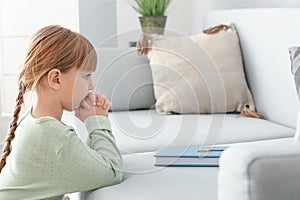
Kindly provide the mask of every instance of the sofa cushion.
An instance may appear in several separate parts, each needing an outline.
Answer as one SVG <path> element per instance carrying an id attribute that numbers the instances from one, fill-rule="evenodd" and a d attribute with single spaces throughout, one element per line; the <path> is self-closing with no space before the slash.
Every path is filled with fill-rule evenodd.
<path id="1" fill-rule="evenodd" d="M 154 91 L 156 100 L 156 110 L 161 113 L 223 113 L 227 112 L 240 111 L 245 105 L 249 105 L 251 110 L 255 109 L 251 94 L 246 83 L 238 37 L 233 24 L 228 30 L 223 30 L 214 34 L 201 34 L 189 36 L 174 36 L 152 35 L 151 40 L 152 48 L 148 55 L 150 63 L 154 84 Z"/>
<path id="2" fill-rule="evenodd" d="M 124 167 L 123 166 L 124 178 L 123 183 L 109 187 L 107 187 L 85 193 L 85 199 L 89 200 L 100 199 L 107 199 L 122 200 L 126 195 L 126 199 L 137 200 L 143 199 L 148 200 L 156 199 L 157 200 L 164 200 L 168 199 L 177 200 L 194 200 L 198 198 L 208 200 L 217 200 L 218 191 L 218 187 L 220 183 L 218 179 L 220 168 L 214 167 L 154 167 L 155 158 L 153 156 L 155 152 L 147 152 L 145 153 L 138 153 L 123 155 Z M 229 195 L 227 199 L 243 192 L 244 183 L 249 179 L 246 178 L 239 180 L 232 169 L 239 168 L 238 164 L 243 164 L 244 167 L 248 160 L 252 159 L 251 155 L 247 157 L 243 155 L 242 162 L 235 155 L 240 152 L 237 151 L 229 160 L 227 157 L 226 170 L 230 172 L 227 174 L 221 173 L 227 177 L 222 177 L 222 184 L 221 193 Z M 248 148 L 252 146 L 257 147 L 257 152 L 261 152 L 264 146 L 269 146 L 275 145 L 280 148 L 280 146 L 291 144 L 292 139 L 277 139 L 277 140 L 254 142 L 243 144 L 230 145 L 233 146 L 242 147 L 246 145 Z M 227 190 L 230 188 L 241 188 L 241 190 Z M 245 176 L 245 173 L 237 175 Z M 230 181 L 237 179 L 239 181 Z M 244 198 L 235 198 L 238 199 L 246 199 Z M 232 163 L 236 163 L 233 167 Z"/>
<path id="3" fill-rule="evenodd" d="M 259 119 L 244 117 L 239 117 L 235 114 L 220 114 L 200 115 L 196 114 L 182 115 L 162 115 L 152 110 L 144 111 L 116 112 L 110 113 L 110 118 L 112 125 L 112 129 L 122 153 L 129 153 L 151 151 L 157 151 L 160 147 L 168 145 L 182 145 L 184 146 L 193 144 L 198 145 L 205 144 L 209 145 L 214 144 L 219 144 L 234 143 L 250 141 L 265 140 L 279 138 L 293 137 L 295 133 L 295 129 L 290 128 L 268 121 Z"/>
<path id="4" fill-rule="evenodd" d="M 122 199 L 141 200 L 154 200 L 152 199 L 161 200 L 171 199 L 174 200 L 195 200 L 195 197 L 201 197 L 201 199 L 213 200 L 217 200 L 217 176 L 218 168 L 214 167 L 212 168 L 186 167 L 182 168 L 172 167 L 167 168 L 161 167 L 153 167 L 153 152 L 148 153 L 144 153 L 127 155 L 123 156 L 124 164 L 124 178 L 123 182 L 117 185 L 96 190 L 85 194 L 85 200 L 103 199 L 124 200 Z"/>
<path id="5" fill-rule="evenodd" d="M 156 151 L 162 146 L 171 145 L 189 145 L 193 144 L 197 145 L 206 144 L 223 144 L 262 140 L 278 138 L 294 137 L 295 130 L 266 120 L 244 117 L 239 117 L 235 114 L 211 114 L 207 115 L 203 114 L 175 115 L 163 115 L 159 114 L 154 110 L 140 110 L 138 111 L 131 111 L 113 112 L 109 113 L 113 133 L 116 139 L 118 145 L 123 154 L 139 152 Z M 87 132 L 83 123 L 79 120 L 75 118 L 65 116 L 66 123 L 72 125 L 83 138 L 87 137 Z"/>
<path id="6" fill-rule="evenodd" d="M 300 47 L 293 46 L 295 47 L 290 47 L 289 50 L 291 62 L 291 71 L 294 76 L 294 79 L 296 90 L 298 94 L 298 98 L 300 99 Z M 297 122 L 295 137 L 295 140 L 299 142 L 300 140 L 300 113 L 299 111 Z"/>
<path id="7" fill-rule="evenodd" d="M 153 83 L 148 58 L 141 56 L 137 56 L 135 48 L 124 49 L 112 48 L 97 48 L 98 62 L 97 70 L 93 73 L 94 85 L 96 91 L 106 95 L 112 102 L 112 110 L 123 110 L 146 109 L 154 106 L 155 102 L 153 87 Z"/>
<path id="8" fill-rule="evenodd" d="M 298 92 L 298 97 L 300 97 L 300 47 L 296 47 L 296 46 L 294 47 L 290 47 L 289 50 L 291 62 L 291 71 L 294 76 L 294 78 L 297 94 Z"/>

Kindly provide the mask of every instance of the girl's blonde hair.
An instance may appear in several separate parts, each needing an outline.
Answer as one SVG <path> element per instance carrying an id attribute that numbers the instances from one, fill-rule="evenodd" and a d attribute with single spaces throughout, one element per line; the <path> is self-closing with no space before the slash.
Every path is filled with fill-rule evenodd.
<path id="1" fill-rule="evenodd" d="M 74 67 L 89 71 L 94 71 L 96 67 L 97 59 L 95 50 L 91 43 L 83 36 L 68 29 L 62 27 L 60 26 L 52 25 L 40 29 L 32 38 L 25 58 L 20 71 L 18 79 L 19 91 L 16 101 L 15 109 L 13 114 L 13 118 L 10 124 L 8 134 L 6 138 L 0 163 L 0 173 L 6 163 L 6 159 L 11 151 L 11 142 L 14 137 L 14 133 L 17 127 L 17 124 L 21 107 L 24 101 L 23 96 L 27 91 L 38 90 L 41 78 L 53 69 L 58 69 L 64 74 Z"/>

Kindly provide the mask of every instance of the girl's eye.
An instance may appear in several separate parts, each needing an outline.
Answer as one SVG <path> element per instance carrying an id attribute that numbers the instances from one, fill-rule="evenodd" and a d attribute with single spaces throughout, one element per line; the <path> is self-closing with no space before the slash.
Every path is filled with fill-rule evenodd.
<path id="1" fill-rule="evenodd" d="M 88 74 L 84 76 L 86 78 L 84 79 L 89 79 L 91 76 L 91 74 Z"/>

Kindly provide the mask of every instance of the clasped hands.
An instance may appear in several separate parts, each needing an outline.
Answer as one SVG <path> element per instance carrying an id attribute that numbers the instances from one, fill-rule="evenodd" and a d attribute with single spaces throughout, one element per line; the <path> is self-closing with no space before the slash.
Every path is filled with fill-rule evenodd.
<path id="1" fill-rule="evenodd" d="M 88 117 L 90 116 L 97 115 L 108 116 L 108 111 L 111 106 L 111 102 L 108 100 L 106 96 L 101 94 L 97 93 L 90 92 L 81 102 L 79 108 L 75 109 L 75 116 L 79 118 L 82 122 L 83 121 Z"/>

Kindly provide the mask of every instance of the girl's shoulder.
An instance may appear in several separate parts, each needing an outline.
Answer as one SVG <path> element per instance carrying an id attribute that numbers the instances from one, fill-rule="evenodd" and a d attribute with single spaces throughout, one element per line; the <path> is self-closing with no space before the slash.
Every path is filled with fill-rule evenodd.
<path id="1" fill-rule="evenodd" d="M 38 118 L 34 118 L 31 113 L 32 112 L 28 112 L 20 121 L 18 127 L 20 126 L 24 131 L 24 129 L 31 130 L 31 132 L 42 133 L 43 135 L 48 134 L 53 135 L 57 135 L 66 136 L 67 133 L 74 134 L 75 132 L 74 128 L 71 126 L 69 126 L 58 120 L 52 117 L 48 116 Z"/>

